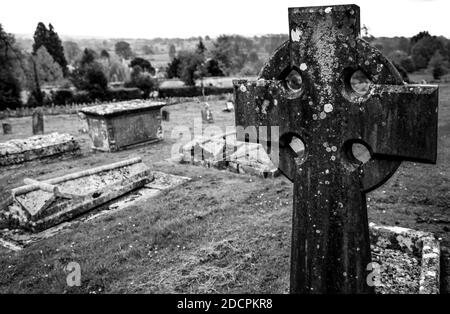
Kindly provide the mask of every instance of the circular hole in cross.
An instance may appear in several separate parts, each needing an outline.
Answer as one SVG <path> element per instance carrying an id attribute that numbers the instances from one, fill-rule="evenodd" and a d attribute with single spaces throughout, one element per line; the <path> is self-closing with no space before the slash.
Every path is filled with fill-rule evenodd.
<path id="1" fill-rule="evenodd" d="M 302 91 L 303 87 L 303 82 L 302 78 L 300 74 L 297 70 L 293 69 L 292 69 L 286 77 L 285 80 L 287 87 L 293 92 L 297 93 Z"/>
<path id="2" fill-rule="evenodd" d="M 360 95 L 365 95 L 368 91 L 371 84 L 371 82 L 367 76 L 360 70 L 356 70 L 352 75 L 350 79 L 350 84 L 353 91 Z"/>
<path id="3" fill-rule="evenodd" d="M 351 152 L 354 158 L 363 164 L 367 163 L 371 158 L 371 154 L 369 149 L 364 144 L 360 143 L 353 143 L 351 147 Z"/>

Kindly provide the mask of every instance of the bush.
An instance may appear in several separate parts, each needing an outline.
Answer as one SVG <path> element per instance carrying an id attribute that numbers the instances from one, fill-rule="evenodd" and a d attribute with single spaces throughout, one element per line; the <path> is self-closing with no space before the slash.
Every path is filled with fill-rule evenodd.
<path id="1" fill-rule="evenodd" d="M 150 74 L 142 71 L 141 67 L 136 65 L 133 68 L 130 81 L 125 83 L 125 87 L 134 87 L 139 88 L 143 92 L 142 96 L 144 99 L 148 98 L 151 92 L 157 89 L 158 85 L 158 83 L 156 79 L 152 78 Z"/>
<path id="2" fill-rule="evenodd" d="M 68 104 L 73 102 L 74 94 L 71 90 L 63 89 L 59 89 L 61 90 L 52 91 L 52 102 L 57 105 L 63 105 Z"/>
<path id="3" fill-rule="evenodd" d="M 142 98 L 142 91 L 138 88 L 134 87 L 132 88 L 119 88 L 109 89 L 108 92 L 108 97 L 110 101 L 115 100 L 119 101 L 126 100 L 138 99 Z"/>
<path id="4" fill-rule="evenodd" d="M 184 87 L 164 88 L 159 90 L 159 98 L 176 97 L 195 97 L 202 96 L 202 91 L 201 87 L 195 86 L 182 86 Z M 233 93 L 234 90 L 233 87 L 222 87 L 204 86 L 205 95 L 218 95 L 228 93 Z"/>
<path id="5" fill-rule="evenodd" d="M 400 65 L 409 73 L 411 73 L 415 71 L 415 65 L 413 60 L 412 57 L 407 57 L 401 60 L 400 61 Z"/>
<path id="6" fill-rule="evenodd" d="M 48 101 L 44 102 L 47 104 L 61 105 L 76 104 L 91 103 L 97 100 L 104 101 L 122 101 L 142 98 L 142 91 L 138 88 L 113 88 L 107 90 L 103 92 L 100 98 L 98 94 L 90 91 L 78 91 L 74 92 L 70 90 L 66 89 L 62 89 L 52 92 Z"/>

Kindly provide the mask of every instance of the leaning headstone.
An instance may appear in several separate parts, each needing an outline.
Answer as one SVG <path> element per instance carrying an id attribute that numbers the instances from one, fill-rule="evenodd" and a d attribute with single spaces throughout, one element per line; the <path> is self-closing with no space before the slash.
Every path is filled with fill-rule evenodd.
<path id="1" fill-rule="evenodd" d="M 203 122 L 210 123 L 214 123 L 214 121 L 213 117 L 212 112 L 208 103 L 206 101 L 205 104 L 201 111 L 202 119 Z"/>
<path id="2" fill-rule="evenodd" d="M 11 134 L 12 132 L 12 128 L 11 124 L 7 123 L 2 123 L 3 133 L 5 135 Z"/>
<path id="3" fill-rule="evenodd" d="M 371 257 L 365 193 L 377 188 L 392 176 L 403 160 L 435 164 L 437 154 L 437 131 L 438 85 L 405 85 L 401 76 L 390 61 L 360 37 L 360 9 L 355 4 L 323 7 L 289 8 L 290 40 L 277 49 L 263 69 L 258 81 L 237 80 L 233 82 L 236 102 L 235 117 L 237 126 L 258 128 L 259 134 L 264 134 L 261 128 L 279 130 L 279 136 L 259 137 L 258 142 L 271 140 L 271 148 L 278 146 L 278 169 L 294 183 L 293 219 L 291 253 L 290 293 L 371 293 L 375 291 L 369 280 Z M 357 69 L 361 69 L 372 82 L 368 92 L 362 96 L 353 89 L 349 81 Z M 353 145 L 359 143 L 371 149 L 371 161 L 364 163 L 357 160 L 352 152 Z M 304 151 L 298 152 L 292 142 L 303 141 Z"/>
<path id="4" fill-rule="evenodd" d="M 44 114 L 42 108 L 38 108 L 33 112 L 32 117 L 32 127 L 33 135 L 37 135 L 45 133 L 44 132 Z"/>

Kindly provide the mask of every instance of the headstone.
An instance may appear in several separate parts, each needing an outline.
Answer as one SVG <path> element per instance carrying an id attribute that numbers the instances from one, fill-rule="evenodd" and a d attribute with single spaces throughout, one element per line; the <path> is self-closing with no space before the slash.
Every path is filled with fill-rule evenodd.
<path id="1" fill-rule="evenodd" d="M 223 110 L 226 112 L 230 112 L 234 110 L 234 106 L 232 102 L 226 102 L 226 108 Z"/>
<path id="2" fill-rule="evenodd" d="M 169 111 L 163 109 L 161 112 L 162 120 L 163 121 L 170 121 L 170 115 Z"/>
<path id="3" fill-rule="evenodd" d="M 235 80 L 234 85 L 236 105 L 235 114 L 237 126 L 247 127 L 278 127 L 280 136 L 272 140 L 270 148 L 279 147 L 278 167 L 294 184 L 294 190 L 290 288 L 291 293 L 371 293 L 375 290 L 368 284 L 369 266 L 371 258 L 365 194 L 381 185 L 393 175 L 403 160 L 435 164 L 437 152 L 437 127 L 438 87 L 430 85 L 404 85 L 401 76 L 392 64 L 376 49 L 360 38 L 360 11 L 357 5 L 340 5 L 342 6 L 289 8 L 289 22 L 290 40 L 277 49 L 262 70 L 258 81 Z M 359 69 L 372 81 L 366 94 L 358 94 L 351 86 L 351 76 Z M 371 159 L 365 163 L 358 161 L 352 153 L 352 146 L 357 143 L 365 145 L 371 153 Z M 292 143 L 303 142 L 304 150 L 297 152 Z M 269 136 L 258 140 L 264 142 L 269 141 Z"/>
<path id="4" fill-rule="evenodd" d="M 38 108 L 33 112 L 32 117 L 32 127 L 33 135 L 43 134 L 44 132 L 44 116 L 42 108 Z"/>
<path id="5" fill-rule="evenodd" d="M 2 123 L 3 133 L 5 135 L 11 134 L 12 132 L 12 128 L 11 124 L 7 123 Z"/>
<path id="6" fill-rule="evenodd" d="M 213 117 L 212 112 L 208 103 L 206 101 L 204 105 L 204 106 L 201 111 L 202 119 L 203 122 L 210 123 L 214 123 L 214 121 Z"/>

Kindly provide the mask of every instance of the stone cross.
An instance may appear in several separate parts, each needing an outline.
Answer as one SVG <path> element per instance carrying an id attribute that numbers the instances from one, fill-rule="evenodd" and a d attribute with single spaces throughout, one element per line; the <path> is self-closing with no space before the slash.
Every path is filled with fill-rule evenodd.
<path id="1" fill-rule="evenodd" d="M 281 45 L 263 68 L 257 81 L 235 80 L 234 84 L 236 105 L 235 114 L 237 126 L 279 127 L 279 137 L 271 139 L 271 135 L 259 134 L 259 142 L 265 146 L 270 154 L 277 153 L 279 170 L 294 183 L 293 224 L 292 235 L 290 293 L 370 293 L 375 290 L 367 284 L 368 265 L 371 261 L 367 212 L 365 194 L 381 185 L 392 176 L 402 161 L 435 163 L 437 152 L 437 130 L 438 86 L 405 85 L 395 67 L 377 50 L 360 38 L 360 11 L 356 4 L 324 7 L 289 8 L 290 40 Z M 352 86 L 351 79 L 356 70 L 364 73 L 371 82 L 366 94 L 358 93 Z M 372 158 L 364 164 L 354 157 L 352 147 L 356 144 L 365 145 Z M 304 151 L 294 149 L 304 145 Z"/>
<path id="2" fill-rule="evenodd" d="M 32 118 L 32 127 L 33 135 L 42 134 L 44 134 L 44 114 L 42 108 L 37 108 L 37 109 L 33 111 Z"/>

